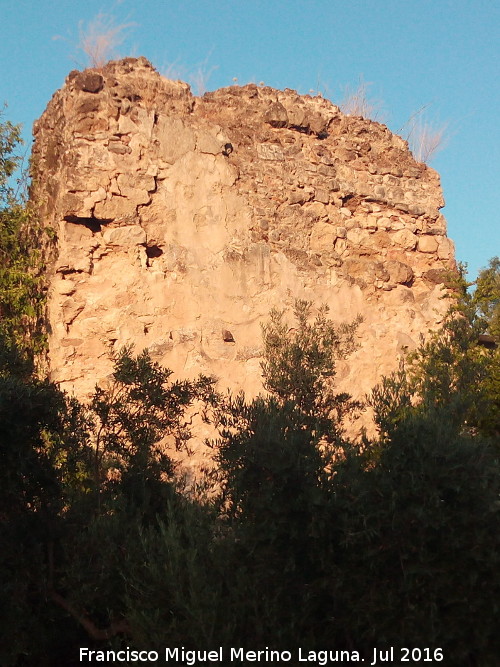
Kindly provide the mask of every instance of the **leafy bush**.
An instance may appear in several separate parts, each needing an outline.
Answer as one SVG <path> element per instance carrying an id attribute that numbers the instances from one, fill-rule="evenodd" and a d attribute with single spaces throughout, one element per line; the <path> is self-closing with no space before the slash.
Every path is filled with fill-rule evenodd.
<path id="1" fill-rule="evenodd" d="M 158 445 L 160 440 L 174 431 L 184 438 L 183 413 L 192 402 L 211 390 L 213 380 L 204 377 L 194 382 L 169 382 L 170 372 L 162 369 L 144 353 L 136 357 L 124 349 L 116 358 L 113 382 L 108 390 L 97 389 L 92 402 L 87 408 L 69 399 L 52 384 L 37 378 L 30 357 L 22 357 L 4 336 L 0 346 L 0 448 L 2 455 L 0 520 L 4 542 L 0 561 L 1 595 L 6 616 L 5 628 L 17 640 L 3 643 L 6 648 L 1 660 L 2 664 L 17 664 L 24 652 L 39 664 L 58 658 L 60 664 L 69 664 L 67 651 L 74 651 L 87 634 L 93 641 L 112 641 L 116 635 L 130 631 L 125 616 L 125 587 L 122 570 L 125 554 L 134 553 L 133 545 L 140 543 L 142 530 L 149 525 L 157 525 L 156 516 L 164 514 L 177 496 L 171 460 Z M 67 634 L 68 646 L 58 638 L 58 625 L 66 626 L 72 618 Z M 38 645 L 31 640 L 38 635 L 44 639 Z"/>
<path id="2" fill-rule="evenodd" d="M 8 338 L 34 355 L 41 354 L 45 344 L 44 323 L 45 296 L 42 284 L 41 275 L 43 264 L 39 244 L 41 233 L 34 214 L 23 197 L 18 195 L 11 184 L 14 173 L 20 167 L 21 159 L 17 152 L 21 144 L 20 127 L 7 122 L 0 122 L 0 328 Z"/>
<path id="3" fill-rule="evenodd" d="M 358 470 L 358 475 L 344 474 L 346 485 L 339 510 L 345 520 L 342 578 L 337 584 L 337 596 L 342 602 L 344 627 L 349 629 L 349 639 L 356 645 L 443 646 L 447 665 L 494 665 L 500 648 L 495 620 L 500 583 L 499 575 L 500 477 L 498 449 L 491 444 L 459 433 L 456 422 L 446 409 L 437 408 L 426 413 L 409 415 L 396 426 L 379 452 L 376 465 Z"/>
<path id="4" fill-rule="evenodd" d="M 480 294 L 490 294 L 489 289 L 470 296 L 464 278 L 459 276 L 457 284 L 457 298 L 450 307 L 440 328 L 429 336 L 427 340 L 409 358 L 402 369 L 386 378 L 373 390 L 371 402 L 375 412 L 375 418 L 383 436 L 387 435 L 393 426 L 410 413 L 427 413 L 437 407 L 445 408 L 448 418 L 453 418 L 456 424 L 472 433 L 479 433 L 485 437 L 498 437 L 500 433 L 500 352 L 498 348 L 488 349 L 481 344 L 481 335 L 495 320 L 495 299 Z M 484 315 L 491 311 L 490 320 Z"/>
<path id="5" fill-rule="evenodd" d="M 478 314 L 481 318 L 486 331 L 500 341 L 500 260 L 497 256 L 490 260 L 489 265 L 486 269 L 481 270 L 475 283 L 476 288 L 472 297 L 472 302 Z"/>
<path id="6" fill-rule="evenodd" d="M 2 463 L 0 470 L 0 532 L 2 536 L 2 547 L 0 551 L 0 658 L 1 665 L 15 665 L 19 656 L 30 653 L 34 644 L 42 653 L 49 640 L 50 621 L 45 624 L 40 620 L 54 618 L 50 611 L 45 615 L 47 584 L 49 573 L 49 548 L 58 537 L 61 526 L 60 519 L 65 507 L 63 475 L 60 466 L 60 460 L 66 458 L 64 451 L 72 448 L 73 443 L 69 433 L 64 438 L 56 437 L 64 432 L 69 408 L 64 397 L 55 386 L 35 376 L 30 359 L 22 356 L 0 331 L 0 456 Z"/>
<path id="7" fill-rule="evenodd" d="M 335 389 L 335 360 L 346 358 L 355 348 L 355 332 L 362 319 L 358 318 L 351 323 L 337 326 L 327 317 L 328 307 L 322 306 L 311 323 L 311 303 L 297 299 L 294 308 L 294 327 L 288 325 L 283 311 L 271 310 L 269 323 L 263 327 L 264 357 L 262 368 L 264 387 L 283 404 L 289 402 L 295 405 L 302 415 L 304 422 L 308 424 L 318 436 L 328 439 L 330 443 L 341 439 L 345 417 L 354 414 L 362 408 L 360 403 L 352 400 L 347 394 L 336 394 Z"/>

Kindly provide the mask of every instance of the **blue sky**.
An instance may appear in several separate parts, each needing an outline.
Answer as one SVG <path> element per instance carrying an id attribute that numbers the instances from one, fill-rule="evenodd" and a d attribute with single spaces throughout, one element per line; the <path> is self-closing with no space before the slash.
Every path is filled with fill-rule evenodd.
<path id="1" fill-rule="evenodd" d="M 151 0 L 120 0 L 108 3 L 97 0 L 0 0 L 0 102 L 8 102 L 7 119 L 24 124 L 24 138 L 29 141 L 33 121 L 42 113 L 53 92 L 62 85 L 69 70 L 86 66 L 85 55 L 77 48 L 80 24 L 87 25 L 100 11 L 114 17 L 117 24 L 132 23 L 125 40 L 117 49 L 116 56 L 144 55 L 163 73 L 170 72 L 189 81 L 200 68 L 205 74 L 207 89 L 253 81 L 279 88 L 290 87 L 302 93 L 318 90 L 338 104 L 346 87 L 355 88 L 361 79 L 368 84 L 368 96 L 383 102 L 379 117 L 394 131 L 404 135 L 410 116 L 425 106 L 424 121 L 438 127 L 446 125 L 448 137 L 444 147 L 430 163 L 441 175 L 446 204 L 444 213 L 448 221 L 448 235 L 455 241 L 457 260 L 468 262 L 471 279 L 495 255 L 500 255 L 499 187 L 500 183 L 500 2 L 496 0 Z"/>

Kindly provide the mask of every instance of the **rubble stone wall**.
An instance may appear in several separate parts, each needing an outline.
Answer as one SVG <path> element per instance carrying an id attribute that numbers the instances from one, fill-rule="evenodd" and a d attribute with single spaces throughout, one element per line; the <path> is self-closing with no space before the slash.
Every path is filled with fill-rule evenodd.
<path id="1" fill-rule="evenodd" d="M 455 267 L 453 245 L 446 235 L 446 223 L 439 211 L 444 204 L 437 172 L 413 159 L 405 141 L 377 122 L 344 115 L 326 99 L 253 85 L 234 86 L 194 98 L 186 84 L 162 78 L 143 57 L 108 64 L 102 71 L 72 72 L 35 125 L 34 168 L 34 195 L 45 225 L 53 229 L 57 238 L 51 265 L 49 306 L 51 375 L 63 388 L 84 398 L 111 373 L 110 352 L 130 343 L 138 350 L 148 347 L 154 359 L 172 369 L 179 377 L 192 377 L 201 371 L 219 376 L 220 386 L 255 394 L 260 391 L 261 327 L 272 307 L 290 308 L 297 297 L 329 305 L 332 319 L 341 322 L 364 316 L 358 332 L 359 348 L 348 361 L 338 363 L 339 385 L 359 398 L 396 366 L 402 353 L 418 344 L 419 336 L 438 324 L 447 305 L 441 298 L 446 272 Z"/>

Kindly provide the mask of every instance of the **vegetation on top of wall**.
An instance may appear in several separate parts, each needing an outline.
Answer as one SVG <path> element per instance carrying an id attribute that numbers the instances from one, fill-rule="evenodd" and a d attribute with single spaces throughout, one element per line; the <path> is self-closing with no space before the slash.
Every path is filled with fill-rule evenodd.
<path id="1" fill-rule="evenodd" d="M 428 164 L 434 158 L 436 154 L 444 148 L 447 142 L 448 128 L 447 124 L 436 124 L 426 119 L 424 113 L 429 105 L 425 105 L 414 113 L 400 130 L 398 130 L 398 134 L 402 133 L 416 161 Z M 368 93 L 370 84 L 360 78 L 358 86 L 353 88 L 346 86 L 344 92 L 344 96 L 339 105 L 340 110 L 347 115 L 358 116 L 379 122 L 383 122 L 382 102 L 370 97 Z"/>
<path id="2" fill-rule="evenodd" d="M 79 25 L 79 34 L 78 49 L 83 52 L 87 59 L 87 66 L 97 69 L 102 69 L 107 62 L 113 58 L 117 57 L 116 50 L 125 40 L 128 34 L 128 30 L 136 24 L 132 22 L 118 24 L 114 16 L 105 12 L 101 11 L 87 23 L 81 21 Z"/>
<path id="3" fill-rule="evenodd" d="M 380 122 L 382 122 L 384 114 L 382 101 L 370 97 L 368 93 L 370 84 L 360 77 L 357 87 L 346 86 L 344 89 L 344 96 L 339 105 L 340 110 L 346 115 L 359 116 Z"/>

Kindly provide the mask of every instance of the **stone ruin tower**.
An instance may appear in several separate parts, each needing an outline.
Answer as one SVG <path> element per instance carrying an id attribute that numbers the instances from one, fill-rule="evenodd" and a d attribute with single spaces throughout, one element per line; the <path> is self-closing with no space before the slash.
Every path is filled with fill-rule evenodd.
<path id="1" fill-rule="evenodd" d="M 261 390 L 261 327 L 272 307 L 291 308 L 296 297 L 330 305 L 330 316 L 338 322 L 351 321 L 360 313 L 364 319 L 358 331 L 360 347 L 349 360 L 338 364 L 339 386 L 360 398 L 384 375 L 396 368 L 402 353 L 418 344 L 420 334 L 438 325 L 448 304 L 442 298 L 446 272 L 455 267 L 453 243 L 447 238 L 445 220 L 439 211 L 444 204 L 437 172 L 413 159 L 405 141 L 377 122 L 345 115 L 326 99 L 253 85 L 233 86 L 195 98 L 186 84 L 162 78 L 144 58 L 127 58 L 96 71 L 71 72 L 34 128 L 34 195 L 44 224 L 56 232 L 49 274 L 50 367 L 53 381 L 84 399 L 111 371 L 110 351 L 132 343 L 138 352 L 147 346 L 153 358 L 173 370 L 177 377 L 193 377 L 202 371 L 220 377 L 220 388 L 242 389 L 250 396 Z"/>

